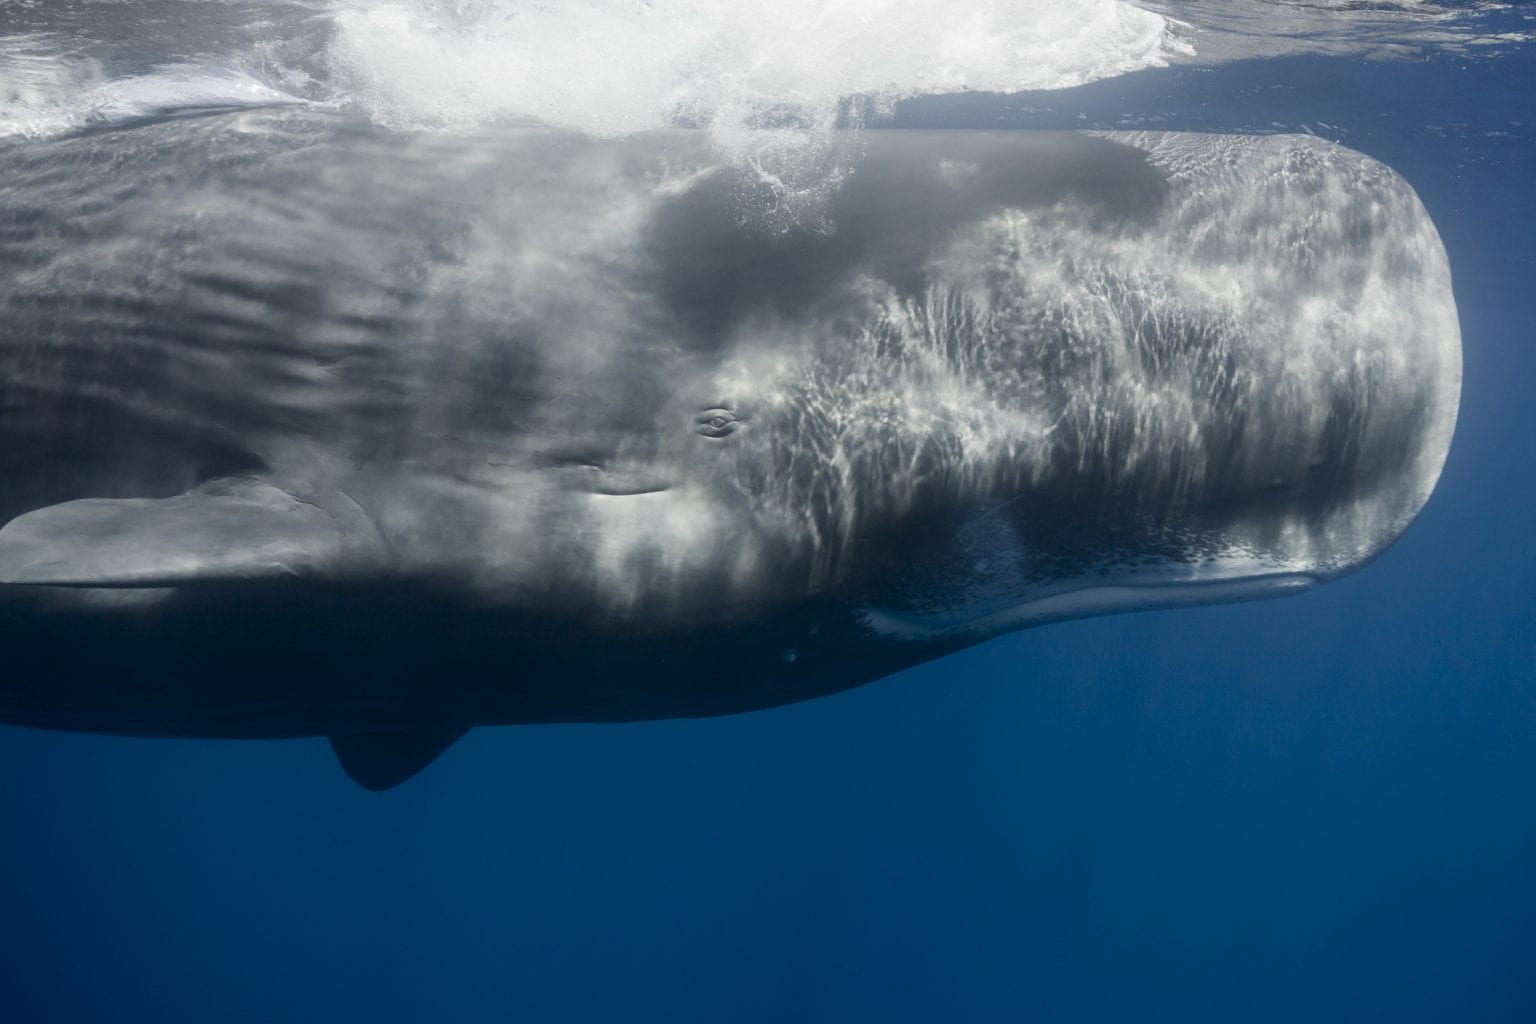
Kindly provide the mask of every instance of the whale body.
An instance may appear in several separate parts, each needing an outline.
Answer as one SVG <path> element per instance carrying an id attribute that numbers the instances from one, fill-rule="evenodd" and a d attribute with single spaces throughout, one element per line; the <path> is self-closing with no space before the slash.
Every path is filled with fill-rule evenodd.
<path id="1" fill-rule="evenodd" d="M 1312 137 L 1102 133 L 869 131 L 838 141 L 847 172 L 799 216 L 779 218 L 761 179 L 686 130 L 602 141 L 526 124 L 450 138 L 392 134 L 325 110 L 284 109 L 176 119 L 56 139 L 0 141 L 0 643 L 0 722 L 144 736 L 329 737 L 349 774 L 372 789 L 401 782 L 474 725 L 705 716 L 779 705 L 855 686 L 1012 630 L 1072 617 L 1293 594 L 1364 565 L 1400 534 L 1427 499 L 1448 451 L 1460 392 L 1460 340 L 1445 251 L 1412 188 L 1382 163 Z"/>

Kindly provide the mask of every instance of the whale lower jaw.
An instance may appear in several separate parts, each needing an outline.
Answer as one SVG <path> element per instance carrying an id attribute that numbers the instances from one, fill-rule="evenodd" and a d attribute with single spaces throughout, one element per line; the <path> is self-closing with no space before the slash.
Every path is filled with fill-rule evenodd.
<path id="1" fill-rule="evenodd" d="M 869 606 L 860 613 L 864 624 L 875 633 L 900 640 L 921 640 L 960 637 L 986 637 L 1065 620 L 1137 611 L 1150 611 L 1275 598 L 1304 593 L 1319 582 L 1317 577 L 1302 573 L 1274 573 L 1229 579 L 1183 582 L 1105 584 L 1061 591 L 1000 609 L 960 618 L 916 615 Z"/>

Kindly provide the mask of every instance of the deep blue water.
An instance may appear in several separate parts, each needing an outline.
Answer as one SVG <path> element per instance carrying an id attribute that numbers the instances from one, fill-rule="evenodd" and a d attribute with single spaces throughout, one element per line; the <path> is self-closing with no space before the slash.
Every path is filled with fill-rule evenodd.
<path id="1" fill-rule="evenodd" d="M 1390 64 L 1314 58 L 1150 71 L 1029 99 L 974 96 L 908 103 L 898 124 L 1136 126 L 1204 130 L 1316 130 L 1389 163 L 1418 190 L 1447 243 L 1462 321 L 1466 376 L 1456 443 L 1434 498 L 1400 543 L 1361 573 L 1289 601 L 1101 619 L 1024 632 L 841 696 L 749 716 L 681 723 L 477 730 L 412 783 L 376 796 L 348 782 L 321 741 L 253 743 L 127 740 L 0 729 L 0 1021 L 1064 1021 L 1536 1021 L 1536 458 L 1536 350 L 1536 58 L 1528 48 L 1474 58 L 1447 54 Z"/>

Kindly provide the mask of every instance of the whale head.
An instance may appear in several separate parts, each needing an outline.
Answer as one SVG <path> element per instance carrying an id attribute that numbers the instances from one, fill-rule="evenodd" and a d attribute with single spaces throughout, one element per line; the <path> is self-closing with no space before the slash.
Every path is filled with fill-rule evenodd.
<path id="1" fill-rule="evenodd" d="M 560 409 L 558 429 L 540 433 L 546 478 L 568 490 L 578 543 L 554 557 L 550 576 L 588 579 L 595 603 L 622 614 L 751 615 L 787 595 L 836 593 L 859 604 L 870 627 L 888 637 L 982 636 L 1068 617 L 1291 594 L 1364 565 L 1401 534 L 1428 498 L 1447 454 L 1460 393 L 1459 332 L 1444 248 L 1411 187 L 1379 162 L 1310 137 L 1229 138 L 1168 135 L 1024 138 L 1003 134 L 877 133 L 826 212 L 832 228 L 769 233 L 734 215 L 744 186 L 725 169 L 704 172 L 646 204 L 622 247 L 639 262 L 617 293 L 645 300 L 604 315 L 626 328 L 586 332 L 623 358 L 593 358 L 593 347 L 572 346 L 562 358 L 588 360 Z"/>

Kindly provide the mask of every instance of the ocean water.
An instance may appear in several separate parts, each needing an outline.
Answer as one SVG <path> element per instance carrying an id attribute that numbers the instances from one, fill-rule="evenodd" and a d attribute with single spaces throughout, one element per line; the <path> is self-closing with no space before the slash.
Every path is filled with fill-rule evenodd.
<path id="1" fill-rule="evenodd" d="M 1512 4 L 1202 1 L 1195 3 L 784 4 L 749 13 L 721 3 L 123 2 L 0 5 L 0 131 L 14 142 L 277 103 L 329 105 L 402 133 L 452 133 L 528 115 L 603 137 L 686 123 L 780 184 L 778 213 L 815 217 L 832 126 L 1155 129 L 1320 134 L 1384 161 L 1416 188 L 1446 242 L 1461 320 L 1465 373 L 1457 436 L 1434 497 L 1398 543 L 1363 571 L 1290 600 L 1104 618 L 1020 632 L 839 696 L 747 715 L 685 722 L 479 729 L 400 789 L 368 794 L 345 779 L 322 741 L 135 740 L 0 728 L 0 1021 L 518 1020 L 523 1021 L 1527 1021 L 1536 1019 L 1536 551 L 1532 542 L 1536 240 L 1536 15 Z"/>

